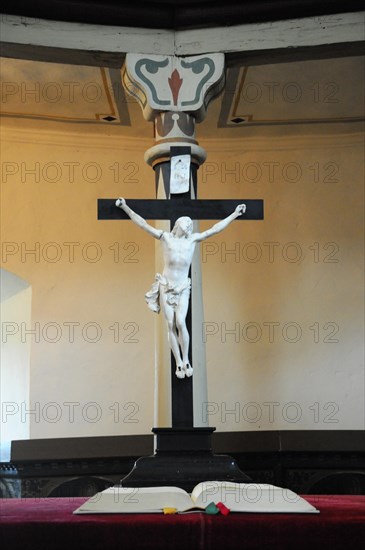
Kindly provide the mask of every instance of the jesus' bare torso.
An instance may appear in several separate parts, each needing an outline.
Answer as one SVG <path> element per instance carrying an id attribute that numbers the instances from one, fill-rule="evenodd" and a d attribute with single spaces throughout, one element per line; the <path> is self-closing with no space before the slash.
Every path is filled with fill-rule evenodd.
<path id="1" fill-rule="evenodd" d="M 128 207 L 124 199 L 120 198 L 116 201 L 116 205 L 125 211 L 134 223 L 160 241 L 163 249 L 164 267 L 162 275 L 157 273 L 155 282 L 150 291 L 146 293 L 146 300 L 150 308 L 154 311 L 159 312 L 161 307 L 167 322 L 168 328 L 169 343 L 176 362 L 176 374 L 178 378 L 190 377 L 194 373 L 188 358 L 190 337 L 186 324 L 186 317 L 189 305 L 191 282 L 189 276 L 189 272 L 196 244 L 222 231 L 235 219 L 246 211 L 246 205 L 242 204 L 238 206 L 232 214 L 209 229 L 200 233 L 193 233 L 193 223 L 190 217 L 182 217 L 177 220 L 171 232 L 165 232 L 150 225 L 140 216 Z"/>
<path id="2" fill-rule="evenodd" d="M 187 279 L 189 274 L 189 270 L 191 265 L 196 243 L 197 242 L 194 238 L 194 234 L 184 238 L 172 236 L 171 233 L 164 233 L 161 237 L 161 241 L 163 250 L 164 266 L 163 274 L 171 283 L 179 285 Z"/>

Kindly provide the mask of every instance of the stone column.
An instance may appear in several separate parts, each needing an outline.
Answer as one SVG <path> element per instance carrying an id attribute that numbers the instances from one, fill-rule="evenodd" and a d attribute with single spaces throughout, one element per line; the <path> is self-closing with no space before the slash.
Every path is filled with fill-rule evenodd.
<path id="1" fill-rule="evenodd" d="M 171 196 L 187 196 L 193 199 L 198 198 L 197 177 L 197 170 L 205 160 L 206 154 L 195 139 L 195 123 L 204 119 L 209 101 L 219 94 L 224 86 L 224 54 L 217 54 L 180 58 L 173 56 L 127 54 L 122 77 L 125 90 L 137 99 L 142 109 L 145 119 L 154 123 L 155 133 L 155 144 L 145 152 L 145 160 L 155 171 L 156 198 L 170 200 Z M 205 349 L 201 336 L 203 318 L 200 253 L 197 247 L 192 266 L 192 345 L 194 426 L 203 426 L 202 415 L 202 402 L 207 401 L 207 389 Z M 155 412 L 154 425 L 160 427 L 171 426 L 171 382 L 170 349 L 168 344 L 166 323 L 162 314 L 156 316 L 155 355 Z M 189 147 L 191 152 L 190 167 L 186 168 L 186 159 L 183 173 L 178 174 L 174 167 L 172 154 L 176 147 Z M 156 242 L 155 263 L 156 272 L 162 270 L 161 246 Z M 170 230 L 168 221 L 158 221 L 155 226 L 165 230 Z M 198 231 L 198 222 L 195 222 L 194 231 Z"/>

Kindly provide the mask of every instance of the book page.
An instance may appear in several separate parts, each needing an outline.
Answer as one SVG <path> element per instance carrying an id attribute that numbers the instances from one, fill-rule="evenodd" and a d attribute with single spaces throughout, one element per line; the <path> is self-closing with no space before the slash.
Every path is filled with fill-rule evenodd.
<path id="1" fill-rule="evenodd" d="M 294 492 L 287 489 L 267 484 L 241 483 L 243 484 L 229 482 L 211 481 L 198 484 L 194 489 L 192 495 L 192 499 L 196 506 L 200 506 L 205 508 L 211 501 L 215 503 L 221 502 L 227 506 L 231 511 L 242 512 L 281 513 L 314 513 L 318 512 L 313 506 Z"/>
<path id="2" fill-rule="evenodd" d="M 175 508 L 179 511 L 184 511 L 193 507 L 193 503 L 188 493 L 182 489 L 175 487 L 160 487 L 126 488 L 115 486 L 98 493 L 78 508 L 74 513 L 143 513 L 160 512 L 165 508 Z"/>

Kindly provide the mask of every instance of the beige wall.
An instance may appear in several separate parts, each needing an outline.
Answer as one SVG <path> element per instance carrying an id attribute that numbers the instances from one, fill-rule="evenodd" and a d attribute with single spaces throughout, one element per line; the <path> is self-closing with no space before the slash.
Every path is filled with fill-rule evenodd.
<path id="1" fill-rule="evenodd" d="M 361 133 L 326 134 L 323 130 L 274 140 L 268 138 L 201 142 L 208 152 L 208 163 L 200 172 L 200 198 L 263 198 L 265 202 L 265 221 L 236 222 L 220 235 L 202 245 L 205 312 L 205 323 L 199 336 L 206 338 L 209 400 L 201 414 L 209 414 L 210 424 L 221 430 L 308 429 L 360 429 L 363 425 L 363 368 L 362 363 L 363 303 L 363 153 Z M 80 134 L 62 124 L 62 133 L 26 129 L 22 130 L 3 124 L 5 138 L 2 157 L 3 243 L 3 267 L 27 280 L 33 286 L 31 327 L 40 333 L 23 335 L 31 345 L 30 406 L 35 412 L 30 415 L 32 438 L 149 433 L 153 423 L 154 369 L 153 315 L 146 307 L 143 296 L 154 278 L 154 248 L 150 238 L 129 222 L 97 221 L 96 204 L 99 197 L 154 198 L 154 175 L 142 160 L 144 151 L 153 141 Z M 24 172 L 39 162 L 40 177 Z M 120 175 L 114 180 L 113 163 L 119 163 Z M 25 250 L 39 246 L 39 254 L 25 254 Z M 76 163 L 74 180 L 70 177 L 70 163 Z M 234 168 L 241 174 L 226 174 L 224 170 Z M 225 334 L 225 329 L 236 329 L 235 334 Z M 69 253 L 74 245 L 74 260 Z M 234 248 L 235 254 L 224 254 Z"/>
<path id="2" fill-rule="evenodd" d="M 236 224 L 203 249 L 203 266 L 205 278 L 205 308 L 209 393 L 210 403 L 203 412 L 209 411 L 211 424 L 222 430 L 297 429 L 360 429 L 363 425 L 363 186 L 364 179 L 362 138 L 358 135 L 318 136 L 313 135 L 271 141 L 258 140 L 236 147 L 230 142 L 219 155 L 227 169 L 237 166 L 247 179 L 235 184 L 234 175 L 224 177 L 222 164 L 219 165 L 221 184 L 218 174 L 213 177 L 218 186 L 213 188 L 217 196 L 263 197 L 265 202 L 265 221 Z M 227 254 L 227 250 L 234 250 L 236 254 Z"/>
<path id="3" fill-rule="evenodd" d="M 138 153 L 130 143 L 101 139 L 96 147 L 86 137 L 69 134 L 56 136 L 31 132 L 6 132 L 9 140 L 4 147 L 3 160 L 28 167 L 38 162 L 42 170 L 48 162 L 61 166 L 62 178 L 54 184 L 50 182 L 51 172 L 37 181 L 35 176 L 20 174 L 3 182 L 3 202 L 5 206 L 2 224 L 4 245 L 14 255 L 3 255 L 4 267 L 28 280 L 33 287 L 32 330 L 38 324 L 40 335 L 24 334 L 24 339 L 31 344 L 30 406 L 35 412 L 31 417 L 31 437 L 43 437 L 140 433 L 148 432 L 153 411 L 153 317 L 146 315 L 143 294 L 153 279 L 153 251 L 148 241 L 129 223 L 97 222 L 97 198 L 121 195 L 143 197 L 154 192 L 145 175 L 149 170 L 141 161 L 141 146 L 138 142 Z M 102 172 L 101 181 L 91 182 L 91 173 L 84 179 L 81 168 L 96 160 Z M 138 169 L 137 184 L 123 181 L 131 168 L 124 169 L 128 162 Z M 79 163 L 80 169 L 73 182 L 64 167 L 67 162 Z M 120 181 L 115 183 L 108 166 L 120 162 Z M 38 247 L 39 255 L 25 254 L 25 250 Z M 69 251 L 74 247 L 74 259 Z M 63 243 L 77 243 L 71 246 Z"/>

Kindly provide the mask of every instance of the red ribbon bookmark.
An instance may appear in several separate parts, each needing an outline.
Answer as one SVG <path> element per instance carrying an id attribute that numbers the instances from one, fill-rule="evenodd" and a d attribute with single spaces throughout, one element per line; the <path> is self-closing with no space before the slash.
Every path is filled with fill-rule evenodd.
<path id="1" fill-rule="evenodd" d="M 225 506 L 222 502 L 217 502 L 216 505 L 222 515 L 226 516 L 230 513 L 230 509 Z"/>

